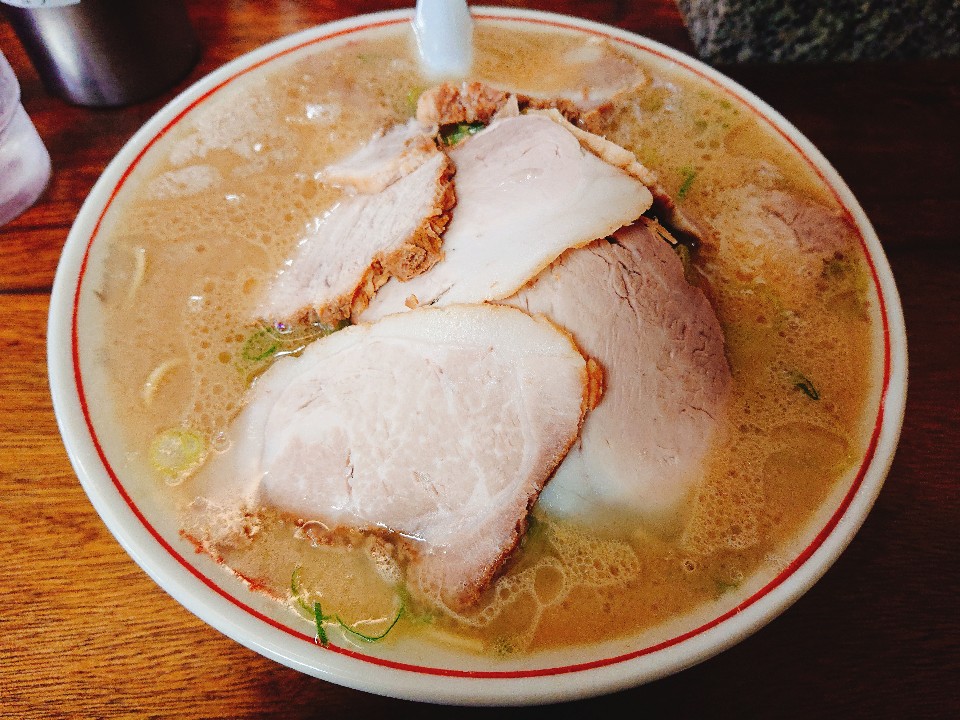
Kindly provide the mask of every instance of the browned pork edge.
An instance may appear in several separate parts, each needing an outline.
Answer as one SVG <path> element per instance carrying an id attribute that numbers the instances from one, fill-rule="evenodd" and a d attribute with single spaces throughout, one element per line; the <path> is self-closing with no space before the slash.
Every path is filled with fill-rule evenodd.
<path id="1" fill-rule="evenodd" d="M 445 82 L 426 90 L 418 99 L 416 117 L 423 124 L 445 126 L 460 123 L 478 123 L 489 124 L 497 113 L 506 105 L 511 94 L 477 81 L 458 84 Z M 585 148 L 614 165 L 621 165 L 606 156 L 598 143 L 607 142 L 604 136 L 605 127 L 618 101 L 631 91 L 623 90 L 591 109 L 584 109 L 568 98 L 538 98 L 522 94 L 515 94 L 519 110 L 554 110 L 573 127 L 568 127 L 577 137 Z M 624 169 L 639 179 L 648 187 L 654 199 L 653 212 L 677 235 L 699 243 L 702 230 L 676 204 L 657 179 L 656 173 L 641 165 L 634 156 L 634 164 L 641 172 Z M 588 139 L 586 132 L 597 137 Z"/>
<path id="2" fill-rule="evenodd" d="M 442 236 L 451 218 L 451 212 L 456 203 L 455 185 L 453 179 L 456 167 L 446 156 L 438 171 L 432 212 L 426 216 L 408 240 L 390 253 L 374 257 L 369 267 L 354 290 L 344 294 L 322 307 L 316 308 L 309 306 L 302 308 L 296 315 L 297 321 L 306 322 L 317 319 L 325 323 L 334 324 L 359 314 L 366 308 L 374 294 L 392 276 L 404 282 L 428 270 L 443 258 L 442 245 Z"/>
<path id="3" fill-rule="evenodd" d="M 569 122 L 578 123 L 585 114 L 574 101 L 564 98 L 538 98 L 523 94 L 506 92 L 477 81 L 456 84 L 445 82 L 426 90 L 418 99 L 416 117 L 422 124 L 443 126 L 461 123 L 478 123 L 489 124 L 497 112 L 505 106 L 511 95 L 516 97 L 519 110 L 534 109 L 557 109 Z"/>
<path id="4" fill-rule="evenodd" d="M 463 611 L 475 606 L 497 578 L 505 572 L 529 525 L 529 515 L 541 492 L 578 437 L 587 415 L 601 401 L 604 389 L 604 377 L 602 368 L 594 359 L 585 355 L 569 331 L 543 315 L 537 314 L 537 318 L 546 321 L 564 335 L 585 360 L 581 374 L 582 394 L 577 425 L 564 442 L 558 444 L 550 460 L 542 464 L 540 471 L 530 484 L 531 489 L 512 533 L 503 545 L 498 555 L 485 566 L 480 574 L 455 588 L 441 590 L 440 599 L 454 610 Z M 411 579 L 416 579 L 422 554 L 416 542 L 385 528 L 354 528 L 339 525 L 317 533 L 310 540 L 333 546 L 349 543 L 359 537 L 373 536 L 388 542 L 397 549 L 399 558 L 407 565 Z M 285 598 L 274 591 L 266 580 L 245 574 L 227 565 L 223 556 L 223 547 L 208 537 L 182 529 L 179 534 L 194 546 L 197 553 L 207 554 L 247 583 L 251 590 L 262 592 L 282 602 Z M 289 512 L 280 512 L 286 520 L 299 526 L 304 524 L 308 519 Z M 255 535 L 247 523 L 241 531 L 248 541 Z M 244 510 L 244 517 L 248 520 L 255 518 L 256 512 Z"/>

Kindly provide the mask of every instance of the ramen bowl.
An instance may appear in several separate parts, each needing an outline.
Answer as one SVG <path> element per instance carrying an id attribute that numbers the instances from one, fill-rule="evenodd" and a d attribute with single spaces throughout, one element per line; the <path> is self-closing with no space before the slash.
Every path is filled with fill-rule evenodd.
<path id="1" fill-rule="evenodd" d="M 399 698 L 451 704 L 533 704 L 595 696 L 653 681 L 705 660 L 755 632 L 786 609 L 817 581 L 846 547 L 867 516 L 888 472 L 900 431 L 906 391 L 906 341 L 899 298 L 879 241 L 857 201 L 829 163 L 794 127 L 754 95 L 703 64 L 656 42 L 607 26 L 558 15 L 528 11 L 474 8 L 475 21 L 521 32 L 555 32 L 607 44 L 652 66 L 681 74 L 735 104 L 791 149 L 806 171 L 818 177 L 860 239 L 866 266 L 864 292 L 873 310 L 872 386 L 863 417 L 864 439 L 847 469 L 772 567 L 744 579 L 735 590 L 647 629 L 617 637 L 515 653 L 476 653 L 449 643 L 420 642 L 414 634 L 383 644 L 366 642 L 348 633 L 332 633 L 328 643 L 319 642 L 312 618 L 299 616 L 286 604 L 257 591 L 211 556 L 199 553 L 170 508 L 166 485 L 128 461 L 129 443 L 107 401 L 108 389 L 98 347 L 104 329 L 97 297 L 109 273 L 110 251 L 106 240 L 127 198 L 153 163 L 161 143 L 209 106 L 286 63 L 382 33 L 409 32 L 410 12 L 389 12 L 348 19 L 283 38 L 235 60 L 195 84 L 160 111 L 123 148 L 94 187 L 71 229 L 56 276 L 49 319 L 49 373 L 56 415 L 72 464 L 97 513 L 132 558 L 166 591 L 203 621 L 254 651 L 301 672 L 345 686 Z M 812 399 L 812 386 L 794 383 Z M 143 312 L 134 302 L 128 312 Z"/>

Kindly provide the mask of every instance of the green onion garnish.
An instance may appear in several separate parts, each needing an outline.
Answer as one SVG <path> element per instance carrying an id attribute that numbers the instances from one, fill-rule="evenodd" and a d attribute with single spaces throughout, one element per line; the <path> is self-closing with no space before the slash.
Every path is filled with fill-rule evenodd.
<path id="1" fill-rule="evenodd" d="M 320 602 L 314 602 L 313 608 L 313 612 L 317 631 L 316 636 L 316 640 L 321 646 L 325 648 L 329 646 L 329 640 L 327 635 L 323 626 L 324 621 L 330 618 L 323 615 Z"/>
<path id="2" fill-rule="evenodd" d="M 149 450 L 149 456 L 152 466 L 167 478 L 168 482 L 179 482 L 191 473 L 203 460 L 206 454 L 206 444 L 203 437 L 196 430 L 180 428 L 172 428 L 161 432 L 153 438 Z"/>
<path id="3" fill-rule="evenodd" d="M 277 331 L 272 328 L 262 328 L 248 338 L 242 350 L 242 357 L 249 362 L 260 362 L 265 360 L 275 354 L 280 348 L 281 344 Z"/>
<path id="4" fill-rule="evenodd" d="M 819 393 L 811 381 L 807 377 L 797 372 L 793 372 L 790 376 L 794 388 L 802 392 L 815 402 L 820 399 Z"/>
<path id="5" fill-rule="evenodd" d="M 404 613 L 404 605 L 401 604 L 396 615 L 388 627 L 380 635 L 367 635 L 357 630 L 353 627 L 346 623 L 337 615 L 334 616 L 339 625 L 346 631 L 360 639 L 366 642 L 375 642 L 384 638 L 394 627 Z"/>
<path id="6" fill-rule="evenodd" d="M 482 123 L 459 123 L 441 128 L 440 135 L 444 143 L 448 146 L 453 146 L 470 136 L 475 134 L 486 126 Z"/>
<path id="7" fill-rule="evenodd" d="M 300 581 L 301 566 L 297 566 L 294 570 L 291 579 L 291 591 L 298 606 L 308 613 L 313 612 L 304 597 Z"/>
<path id="8" fill-rule="evenodd" d="M 296 605 L 312 618 L 316 627 L 316 641 L 323 647 L 329 647 L 329 640 L 324 627 L 324 622 L 335 621 L 345 631 L 365 642 L 376 642 L 385 638 L 395 626 L 405 612 L 406 606 L 404 599 L 405 590 L 399 592 L 400 605 L 394 618 L 383 632 L 377 635 L 367 635 L 344 621 L 338 614 L 324 615 L 320 601 L 314 601 L 312 607 L 308 604 L 301 582 L 301 566 L 296 566 L 293 571 L 291 578 L 291 592 Z"/>
<path id="9" fill-rule="evenodd" d="M 683 200 L 689 192 L 692 185 L 697 174 L 696 169 L 688 165 L 680 169 L 680 171 L 683 176 L 683 180 L 677 192 L 677 198 Z"/>

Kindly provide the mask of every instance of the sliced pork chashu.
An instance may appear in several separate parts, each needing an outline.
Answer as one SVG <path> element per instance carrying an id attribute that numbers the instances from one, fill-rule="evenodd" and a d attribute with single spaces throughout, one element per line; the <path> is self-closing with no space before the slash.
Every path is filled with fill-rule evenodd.
<path id="1" fill-rule="evenodd" d="M 688 240 L 699 241 L 700 230 L 675 203 L 673 199 L 660 184 L 656 173 L 641 164 L 633 153 L 602 136 L 576 126 L 557 109 L 549 108 L 529 111 L 549 118 L 566 128 L 580 141 L 583 146 L 607 162 L 622 169 L 640 180 L 646 185 L 652 196 L 652 211 L 661 222 L 665 223 L 672 232 Z"/>
<path id="2" fill-rule="evenodd" d="M 515 548 L 526 525 L 527 514 L 548 478 L 573 442 L 598 388 L 595 366 L 586 361 L 568 334 L 548 321 L 505 306 L 465 305 L 422 309 L 389 317 L 375 324 L 351 326 L 309 346 L 300 357 L 280 358 L 253 386 L 246 406 L 231 428 L 232 451 L 218 457 L 205 472 L 211 499 L 249 496 L 252 505 L 266 504 L 306 521 L 318 521 L 332 529 L 386 530 L 405 538 L 417 555 L 412 572 L 424 590 L 459 608 L 474 601 Z M 237 488 L 235 478 L 249 478 L 246 488 Z"/>
<path id="3" fill-rule="evenodd" d="M 680 507 L 699 477 L 716 428 L 724 416 L 731 384 L 720 325 L 704 293 L 686 282 L 679 257 L 655 233 L 651 222 L 645 220 L 615 233 L 616 243 L 601 239 L 584 248 L 569 251 L 507 302 L 533 313 L 542 313 L 571 332 L 579 346 L 604 368 L 604 398 L 586 420 L 579 438 L 540 497 L 540 505 L 555 513 L 587 522 L 613 513 L 629 521 L 641 520 L 647 528 L 660 533 L 673 531 Z"/>
<path id="4" fill-rule="evenodd" d="M 455 199 L 452 179 L 453 167 L 449 159 L 434 146 L 431 138 L 402 125 L 326 171 L 326 180 L 361 190 L 374 190 L 348 196 L 326 213 L 313 232 L 301 240 L 291 258 L 265 292 L 263 301 L 256 309 L 256 316 L 270 320 L 303 319 L 315 311 L 322 321 L 334 322 L 362 311 L 373 294 L 390 276 L 405 280 L 429 269 L 441 258 L 442 235 Z"/>
<path id="5" fill-rule="evenodd" d="M 511 94 L 479 82 L 443 83 L 424 92 L 418 100 L 417 117 L 421 124 L 448 125 L 456 123 L 489 123 L 495 119 L 523 112 L 541 114 L 561 124 L 579 140 L 584 148 L 641 180 L 653 195 L 653 212 L 674 234 L 693 241 L 698 240 L 701 230 L 676 204 L 659 182 L 656 173 L 642 165 L 631 151 L 615 144 L 596 132 L 602 128 L 601 118 L 613 112 L 618 104 L 635 93 L 636 89 L 650 83 L 642 71 L 629 72 L 633 62 L 619 54 L 607 55 L 599 45 L 594 44 L 574 53 L 579 54 L 592 81 L 583 84 L 591 89 L 575 100 L 568 97 L 539 98 L 522 94 Z"/>
<path id="6" fill-rule="evenodd" d="M 569 247 L 577 247 L 609 234 L 640 216 L 651 204 L 652 196 L 641 180 L 603 160 L 584 147 L 566 127 L 538 114 L 504 118 L 447 151 L 456 168 L 457 205 L 444 235 L 444 260 L 407 283 L 390 282 L 380 289 L 361 318 L 368 321 L 417 305 L 481 302 L 510 296 Z"/>
<path id="7" fill-rule="evenodd" d="M 321 180 L 330 184 L 347 187 L 362 193 L 370 194 L 379 192 L 419 167 L 439 152 L 435 140 L 436 128 L 421 125 L 416 119 L 387 129 L 358 150 L 344 159 L 325 168 L 320 175 Z"/>
<path id="8" fill-rule="evenodd" d="M 488 124 L 498 112 L 507 102 L 511 94 L 480 82 L 464 82 L 460 84 L 445 82 L 424 91 L 417 100 L 416 118 L 421 124 L 442 126 L 460 123 L 478 123 Z"/>
<path id="9" fill-rule="evenodd" d="M 421 124 L 443 126 L 465 123 L 469 124 L 480 123 L 486 125 L 498 118 L 518 114 L 529 109 L 549 108 L 558 110 L 567 119 L 573 121 L 579 119 L 584 110 L 571 99 L 561 97 L 543 98 L 500 90 L 481 82 L 472 81 L 455 84 L 447 82 L 426 90 L 418 99 L 416 118 Z"/>
<path id="10" fill-rule="evenodd" d="M 420 123 L 442 125 L 460 123 L 488 123 L 501 113 L 511 97 L 521 110 L 551 108 L 559 110 L 566 119 L 583 126 L 597 113 L 606 114 L 616 99 L 627 92 L 649 84 L 650 79 L 629 56 L 618 53 L 607 43 L 581 46 L 569 52 L 558 62 L 552 78 L 538 73 L 539 84 L 574 87 L 580 90 L 562 95 L 546 95 L 529 92 L 505 91 L 479 81 L 467 81 L 459 83 L 445 82 L 424 91 L 418 100 L 416 116 Z"/>

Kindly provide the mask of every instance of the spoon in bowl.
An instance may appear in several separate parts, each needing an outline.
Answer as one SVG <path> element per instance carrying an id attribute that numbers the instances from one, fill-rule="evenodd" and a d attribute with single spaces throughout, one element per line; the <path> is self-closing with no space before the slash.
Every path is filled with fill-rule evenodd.
<path id="1" fill-rule="evenodd" d="M 417 0 L 413 26 L 421 59 L 422 66 L 428 76 L 437 79 L 465 76 L 469 71 L 472 61 L 472 21 L 466 0 Z"/>

